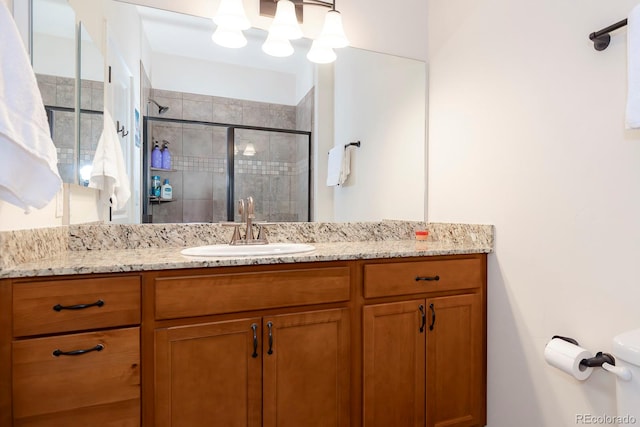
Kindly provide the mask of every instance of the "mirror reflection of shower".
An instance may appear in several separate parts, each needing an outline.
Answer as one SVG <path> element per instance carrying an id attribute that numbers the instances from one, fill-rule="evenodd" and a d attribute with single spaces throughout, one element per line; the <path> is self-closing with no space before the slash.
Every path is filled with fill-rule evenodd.
<path id="1" fill-rule="evenodd" d="M 148 103 L 152 103 L 155 104 L 158 108 L 158 114 L 160 115 L 166 113 L 169 109 L 169 107 L 167 106 L 163 106 L 159 104 L 154 100 L 150 98 L 148 99 Z"/>

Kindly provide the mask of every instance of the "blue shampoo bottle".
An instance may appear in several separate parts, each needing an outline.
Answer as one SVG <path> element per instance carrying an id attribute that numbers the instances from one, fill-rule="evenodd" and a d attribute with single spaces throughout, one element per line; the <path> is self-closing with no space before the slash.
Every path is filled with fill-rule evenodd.
<path id="1" fill-rule="evenodd" d="M 161 154 L 162 155 L 161 160 L 161 167 L 164 169 L 171 169 L 171 154 L 168 148 L 169 142 L 165 140 L 163 140 L 163 148 Z"/>
<path id="2" fill-rule="evenodd" d="M 160 149 L 157 140 L 155 143 L 154 149 L 152 150 L 151 157 L 151 167 L 154 168 L 162 168 L 162 153 Z"/>

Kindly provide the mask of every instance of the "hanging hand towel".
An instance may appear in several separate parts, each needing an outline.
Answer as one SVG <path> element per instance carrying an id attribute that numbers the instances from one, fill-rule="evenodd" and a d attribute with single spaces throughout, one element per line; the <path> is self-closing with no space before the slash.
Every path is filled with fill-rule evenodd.
<path id="1" fill-rule="evenodd" d="M 124 160 L 119 137 L 115 127 L 115 124 L 108 111 L 105 110 L 103 130 L 98 143 L 93 163 L 91 175 L 89 182 L 89 187 L 101 190 L 101 199 L 104 204 L 109 204 L 109 199 L 111 199 L 111 205 L 115 210 L 119 210 L 124 207 L 130 196 L 129 179 L 126 172 Z"/>
<path id="2" fill-rule="evenodd" d="M 5 3 L 0 1 L 0 193 L 0 198 L 27 211 L 32 207 L 40 209 L 47 205 L 55 196 L 63 183 L 57 169 L 57 155 L 55 146 L 51 138 L 47 118 L 42 99 L 33 70 L 14 21 Z"/>
<path id="3" fill-rule="evenodd" d="M 347 180 L 351 172 L 350 165 L 351 167 L 351 152 L 353 148 L 352 146 L 348 146 L 344 148 L 344 151 L 342 161 L 340 177 L 340 185 L 344 184 Z"/>
<path id="4" fill-rule="evenodd" d="M 627 34 L 627 83 L 627 87 L 626 124 L 627 129 L 640 128 L 640 5 L 633 7 L 627 21 L 628 25 Z"/>
<path id="5" fill-rule="evenodd" d="M 334 186 L 342 184 L 344 182 L 341 182 L 344 153 L 344 146 L 336 146 L 329 151 L 328 160 L 327 186 Z"/>

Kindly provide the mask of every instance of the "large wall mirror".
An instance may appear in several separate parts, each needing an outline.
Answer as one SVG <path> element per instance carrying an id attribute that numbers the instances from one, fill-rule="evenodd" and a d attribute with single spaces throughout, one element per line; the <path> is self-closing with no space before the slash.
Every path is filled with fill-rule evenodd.
<path id="1" fill-rule="evenodd" d="M 289 58 L 271 58 L 260 50 L 266 34 L 263 30 L 251 29 L 245 33 L 252 43 L 241 49 L 227 49 L 215 46 L 210 39 L 215 26 L 209 17 L 217 2 L 198 16 L 177 12 L 187 4 L 148 0 L 139 2 L 106 0 L 99 7 L 89 8 L 84 2 L 72 1 L 80 20 L 98 27 L 105 22 L 120 39 L 118 44 L 135 80 L 134 106 L 145 121 L 141 129 L 143 144 L 133 147 L 146 162 L 140 162 L 131 181 L 141 183 L 138 193 L 143 209 L 131 222 L 144 222 L 151 216 L 154 222 L 209 222 L 227 219 L 233 208 L 227 193 L 231 184 L 236 198 L 259 195 L 256 212 L 260 219 L 281 221 L 288 220 L 347 221 L 393 219 L 423 220 L 424 216 L 426 105 L 426 67 L 424 62 L 352 48 L 340 49 L 336 63 L 317 66 L 305 58 L 309 39 L 295 46 L 296 54 Z M 359 139 L 363 143 L 352 155 L 351 177 L 343 187 L 326 187 L 327 153 L 330 148 L 348 143 Z M 174 202 L 150 201 L 152 176 L 168 179 L 173 187 Z M 160 149 L 167 142 L 174 163 L 166 170 L 151 170 L 151 153 L 157 141 Z M 233 126 L 236 139 L 229 139 L 229 129 Z M 229 165 L 237 174 L 229 181 Z M 271 129 L 293 132 L 266 134 Z M 148 5 L 176 9 L 168 12 Z M 385 201 L 381 203 L 370 203 L 371 197 Z M 247 180 L 236 177 L 241 170 Z M 90 34 L 100 34 L 99 28 Z"/>
<path id="2" fill-rule="evenodd" d="M 260 51 L 267 32 L 256 29 L 245 32 L 249 43 L 242 51 L 220 47 L 210 41 L 214 26 L 210 19 L 186 15 L 138 6 L 144 33 L 151 47 L 150 59 L 142 66 L 143 103 L 146 110 L 143 182 L 147 184 L 169 182 L 172 187 L 172 199 L 166 200 L 154 184 L 144 191 L 148 198 L 143 215 L 143 222 L 215 222 L 239 219 L 235 206 L 237 200 L 253 197 L 258 218 L 268 221 L 309 221 L 311 216 L 311 145 L 314 111 L 314 78 L 312 65 L 304 56 L 309 47 L 309 39 L 297 41 L 294 54 L 285 58 L 272 57 Z M 154 161 L 159 149 L 170 154 L 172 163 L 162 166 Z"/>

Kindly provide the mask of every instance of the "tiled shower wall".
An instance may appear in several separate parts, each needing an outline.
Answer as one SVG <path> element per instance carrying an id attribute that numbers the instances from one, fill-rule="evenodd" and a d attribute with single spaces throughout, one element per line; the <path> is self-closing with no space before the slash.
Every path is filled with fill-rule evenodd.
<path id="1" fill-rule="evenodd" d="M 152 222 L 215 222 L 227 220 L 227 127 L 202 124 L 150 121 L 147 136 L 149 155 L 155 141 L 168 141 L 172 157 L 172 171 L 150 171 L 149 176 L 158 175 L 169 180 L 173 188 L 174 202 L 150 203 L 148 211 L 152 216 Z M 276 221 L 307 221 L 309 213 L 308 205 L 309 189 L 309 145 L 307 136 L 254 130 L 236 129 L 236 138 L 234 186 L 235 200 L 253 195 L 257 220 Z M 311 131 L 312 127 L 313 90 L 296 106 L 289 106 L 151 89 L 148 96 L 170 110 L 158 116 L 158 109 L 153 103 L 148 106 L 148 116 L 208 122 Z M 254 156 L 242 155 L 248 143 L 252 143 L 257 151 Z"/>
<path id="2" fill-rule="evenodd" d="M 76 183 L 75 168 L 77 149 L 75 145 L 75 113 L 71 111 L 53 111 L 53 138 L 58 157 L 58 170 L 64 182 L 69 183 Z M 75 82 L 74 78 L 69 78 L 38 74 L 36 76 L 38 84 L 45 106 L 75 108 Z M 103 114 L 81 113 L 80 118 L 80 167 L 92 163 L 96 148 L 103 126 Z M 82 80 L 81 85 L 81 110 L 103 111 L 103 101 L 104 87 L 103 82 L 96 81 Z"/>

